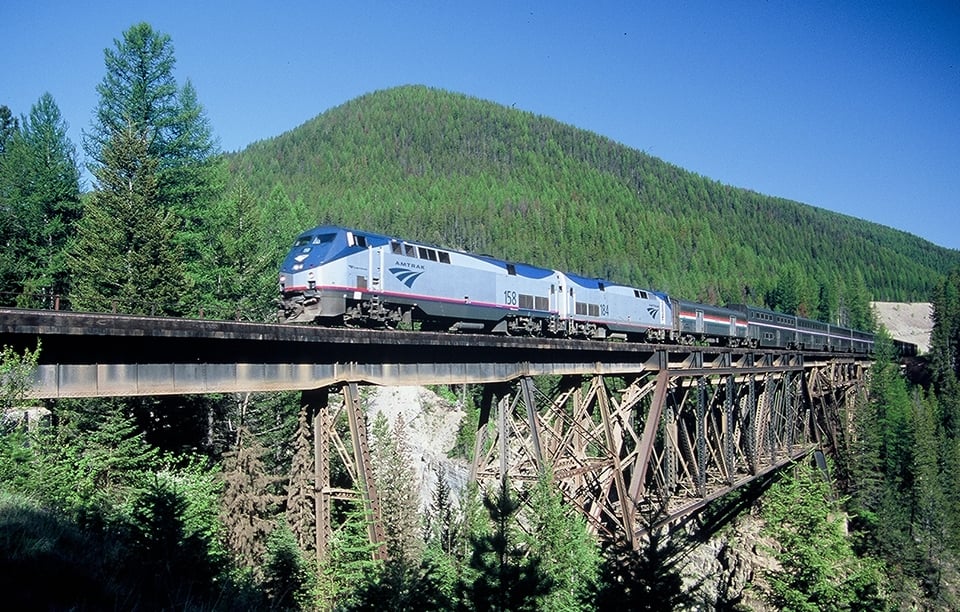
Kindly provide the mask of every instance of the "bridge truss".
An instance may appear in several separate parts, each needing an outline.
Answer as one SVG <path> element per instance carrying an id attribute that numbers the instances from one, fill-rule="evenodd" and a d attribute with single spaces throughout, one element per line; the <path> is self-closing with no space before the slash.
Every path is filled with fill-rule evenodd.
<path id="1" fill-rule="evenodd" d="M 624 538 L 636 546 L 645 531 L 696 512 L 715 499 L 803 457 L 818 448 L 829 451 L 842 441 L 841 416 L 863 390 L 868 361 L 830 356 L 812 358 L 801 353 L 776 353 L 659 349 L 633 373 L 604 374 L 590 373 L 527 377 L 485 385 L 470 476 L 483 493 L 496 494 L 504 482 L 517 489 L 529 489 L 542 474 L 548 473 L 567 502 L 582 513 L 591 529 L 603 538 Z M 337 455 L 359 486 L 367 511 L 376 518 L 380 510 L 370 469 L 369 448 L 356 382 L 337 387 L 343 402 L 316 401 L 316 392 L 304 393 L 304 403 L 314 407 L 317 456 L 317 551 L 325 551 L 333 530 L 330 513 L 332 500 L 357 494 L 330 486 L 329 458 Z M 350 440 L 343 439 L 332 425 L 342 410 L 348 414 Z M 381 543 L 384 537 L 376 520 L 370 524 L 370 540 Z"/>

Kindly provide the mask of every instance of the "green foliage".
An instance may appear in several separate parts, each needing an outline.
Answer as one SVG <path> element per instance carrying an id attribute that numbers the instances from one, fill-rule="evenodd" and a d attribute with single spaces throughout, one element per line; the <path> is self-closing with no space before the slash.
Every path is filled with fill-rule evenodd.
<path id="1" fill-rule="evenodd" d="M 140 580 L 139 599 L 177 609 L 207 600 L 211 596 L 218 570 L 216 560 L 209 555 L 210 543 L 203 531 L 189 529 L 185 519 L 189 501 L 181 490 L 165 479 L 157 478 L 150 483 L 139 497 L 134 500 L 130 516 L 130 530 L 131 544 L 127 570 Z"/>
<path id="2" fill-rule="evenodd" d="M 0 241 L 4 246 L 0 261 L 0 299 L 2 303 L 28 307 L 52 307 L 58 297 L 68 292 L 69 282 L 65 257 L 68 242 L 81 211 L 80 196 L 80 175 L 74 146 L 67 137 L 67 127 L 52 96 L 45 92 L 31 109 L 29 116 L 23 117 L 20 128 L 5 124 L 3 152 L 0 156 Z"/>
<path id="3" fill-rule="evenodd" d="M 767 594 L 771 604 L 781 610 L 818 612 L 824 610 L 879 610 L 887 607 L 881 565 L 875 560 L 858 558 L 845 537 L 843 520 L 839 505 L 833 501 L 830 486 L 816 469 L 805 464 L 799 464 L 792 475 L 786 476 L 774 485 L 762 501 L 766 532 L 777 542 L 776 557 L 780 564 L 780 569 L 767 572 L 766 578 L 770 586 Z"/>
<path id="4" fill-rule="evenodd" d="M 515 518 L 521 504 L 510 492 L 508 484 L 504 479 L 498 495 L 483 497 L 483 503 L 493 524 L 490 533 L 471 535 L 472 552 L 469 562 L 469 572 L 465 574 L 463 600 L 467 609 L 481 611 L 508 611 L 537 610 L 539 602 L 549 595 L 554 586 L 553 578 L 544 572 L 541 559 L 527 551 L 519 534 Z"/>
<path id="5" fill-rule="evenodd" d="M 374 478 L 379 499 L 380 519 L 384 531 L 387 556 L 401 566 L 412 567 L 419 565 L 422 546 L 420 523 L 418 490 L 413 473 L 403 417 L 399 415 L 392 431 L 386 418 L 382 412 L 378 412 L 372 425 L 373 441 L 371 452 Z"/>
<path id="6" fill-rule="evenodd" d="M 368 535 L 368 524 L 373 518 L 366 515 L 363 502 L 352 503 L 344 522 L 338 531 L 334 533 L 325 565 L 321 569 L 322 573 L 320 583 L 321 598 L 326 609 L 334 606 L 347 608 L 359 605 L 364 601 L 363 594 L 365 586 L 373 581 L 382 569 L 383 563 L 373 560 L 373 553 L 378 547 L 370 543 Z"/>
<path id="7" fill-rule="evenodd" d="M 266 558 L 263 570 L 263 587 L 268 598 L 270 610 L 291 611 L 306 609 L 309 603 L 309 588 L 312 578 L 310 565 L 303 556 L 291 531 L 284 526 L 272 530 L 267 543 Z"/>
<path id="8" fill-rule="evenodd" d="M 603 552 L 603 563 L 600 574 L 601 578 L 596 599 L 598 609 L 614 609 L 619 608 L 665 612 L 686 607 L 691 601 L 684 591 L 681 577 L 677 566 L 678 552 L 675 546 L 669 544 L 660 529 L 649 530 L 646 539 L 635 549 L 625 538 L 606 543 Z"/>
<path id="9" fill-rule="evenodd" d="M 176 217 L 159 204 L 157 186 L 157 160 L 148 155 L 148 135 L 128 125 L 104 146 L 103 153 L 104 164 L 94 171 L 99 186 L 87 204 L 78 228 L 77 241 L 71 253 L 71 266 L 75 281 L 73 303 L 76 308 L 105 312 L 113 310 L 135 314 L 182 314 L 184 310 L 182 300 L 186 285 L 183 254 L 173 243 L 179 226 Z"/>
<path id="10" fill-rule="evenodd" d="M 30 387 L 32 377 L 36 369 L 40 350 L 40 344 L 38 340 L 37 348 L 33 350 L 25 349 L 22 355 L 18 353 L 11 347 L 4 345 L 0 350 L 0 410 L 5 410 L 22 406 Z"/>
<path id="11" fill-rule="evenodd" d="M 534 558 L 540 559 L 542 572 L 551 579 L 552 587 L 538 602 L 538 609 L 556 611 L 594 610 L 594 598 L 599 580 L 601 561 L 600 549 L 595 539 L 587 530 L 585 520 L 562 502 L 562 496 L 553 486 L 552 471 L 547 470 L 541 474 L 529 500 L 531 511 L 527 548 Z"/>
<path id="12" fill-rule="evenodd" d="M 84 133 L 84 147 L 93 164 L 94 175 L 103 183 L 98 168 L 114 165 L 109 151 L 119 134 L 128 131 L 145 135 L 142 157 L 154 161 L 150 172 L 154 184 L 150 199 L 140 203 L 149 223 L 168 223 L 173 233 L 164 236 L 165 243 L 143 246 L 155 249 L 154 254 L 173 253 L 181 262 L 177 271 L 168 270 L 167 282 L 180 283 L 178 306 L 158 300 L 157 311 L 168 314 L 198 311 L 200 296 L 209 297 L 213 280 L 209 268 L 215 226 L 210 208 L 223 191 L 225 182 L 223 165 L 217 161 L 218 151 L 210 125 L 191 82 L 178 85 L 173 75 L 176 61 L 171 36 L 154 30 L 149 24 L 141 22 L 132 26 L 104 52 L 106 73 L 97 89 L 99 100 L 91 130 Z M 85 303 L 90 295 L 82 295 Z"/>

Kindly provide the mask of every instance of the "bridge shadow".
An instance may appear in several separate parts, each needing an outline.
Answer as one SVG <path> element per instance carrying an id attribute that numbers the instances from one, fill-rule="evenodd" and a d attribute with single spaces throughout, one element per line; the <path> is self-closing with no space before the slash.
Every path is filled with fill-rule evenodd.
<path id="1" fill-rule="evenodd" d="M 633 583 L 632 598 L 628 588 L 627 609 L 646 610 L 671 610 L 681 608 L 726 610 L 743 610 L 742 592 L 730 592 L 731 581 L 729 577 L 715 591 L 718 601 L 708 601 L 705 587 L 710 576 L 705 576 L 693 583 L 683 583 L 682 570 L 691 561 L 694 551 L 732 525 L 736 519 L 748 513 L 777 480 L 779 476 L 777 472 L 764 475 L 738 488 L 699 511 L 671 523 L 665 522 L 666 514 L 647 517 L 647 526 L 637 550 L 629 551 L 624 542 L 610 544 L 605 552 L 608 563 L 615 562 L 610 570 L 618 574 L 615 578 L 620 584 Z M 717 561 L 726 571 L 729 561 L 718 554 Z"/>

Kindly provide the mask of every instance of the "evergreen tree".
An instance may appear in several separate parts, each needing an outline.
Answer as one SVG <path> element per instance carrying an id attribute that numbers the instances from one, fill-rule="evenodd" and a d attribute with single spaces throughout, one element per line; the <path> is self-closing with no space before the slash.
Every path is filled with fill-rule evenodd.
<path id="1" fill-rule="evenodd" d="M 450 489 L 442 466 L 438 465 L 435 469 L 437 484 L 425 518 L 424 539 L 427 545 L 435 545 L 443 554 L 450 555 L 456 551 L 456 542 L 459 536 L 459 531 L 450 496 Z"/>
<path id="2" fill-rule="evenodd" d="M 180 136 L 189 132 L 181 123 L 181 104 L 177 97 L 178 88 L 173 73 L 175 66 L 174 49 L 169 35 L 157 32 L 148 24 L 141 22 L 123 32 L 121 40 L 114 39 L 114 49 L 104 49 L 106 72 L 103 80 L 97 87 L 99 99 L 91 132 L 84 132 L 84 147 L 89 157 L 97 164 L 106 163 L 105 150 L 115 134 L 132 126 L 136 131 L 149 134 L 147 154 L 160 161 L 164 166 L 177 164 L 181 148 L 174 146 Z"/>
<path id="3" fill-rule="evenodd" d="M 765 573 L 770 585 L 767 594 L 771 604 L 782 610 L 876 610 L 885 608 L 884 584 L 880 564 L 874 560 L 858 558 L 845 538 L 844 529 L 828 484 L 814 467 L 803 464 L 796 466 L 794 476 L 787 476 L 773 486 L 763 500 L 763 512 L 767 531 L 777 542 L 776 555 L 781 568 Z"/>
<path id="4" fill-rule="evenodd" d="M 316 485 L 313 466 L 314 452 L 306 408 L 305 406 L 300 409 L 298 420 L 298 428 L 295 435 L 293 457 L 287 485 L 286 522 L 293 537 L 300 551 L 305 554 L 315 549 L 316 525 L 315 504 L 317 503 L 315 489 Z"/>
<path id="5" fill-rule="evenodd" d="M 398 417 L 392 433 L 386 418 L 382 412 L 378 412 L 372 425 L 373 441 L 371 457 L 380 505 L 381 519 L 384 531 L 387 557 L 406 567 L 415 567 L 419 565 L 422 543 L 420 526 L 418 488 L 415 483 L 406 440 L 405 426 L 402 415 Z"/>
<path id="6" fill-rule="evenodd" d="M 920 578 L 927 595 L 931 600 L 949 608 L 949 596 L 944 588 L 944 569 L 947 565 L 947 548 L 950 542 L 949 523 L 950 509 L 945 495 L 947 481 L 956 475 L 942 475 L 940 451 L 944 446 L 939 425 L 935 398 L 922 397 L 918 389 L 914 402 L 915 437 L 912 470 L 914 475 L 911 499 L 915 508 L 912 512 L 912 536 L 924 561 Z"/>
<path id="7" fill-rule="evenodd" d="M 266 559 L 263 571 L 263 586 L 269 601 L 270 610 L 281 612 L 307 609 L 309 604 L 309 594 L 308 589 L 311 577 L 311 572 L 293 535 L 287 527 L 279 527 L 271 532 L 267 542 Z"/>
<path id="8" fill-rule="evenodd" d="M 533 557 L 540 559 L 542 572 L 551 579 L 552 587 L 541 599 L 538 605 L 540 610 L 573 611 L 594 609 L 594 596 L 598 585 L 601 560 L 598 544 L 588 531 L 584 520 L 564 507 L 561 495 L 553 488 L 551 470 L 546 470 L 539 478 L 530 500 L 529 532 L 527 547 Z"/>
<path id="9" fill-rule="evenodd" d="M 243 320 L 263 321 L 273 314 L 276 295 L 276 274 L 278 260 L 270 256 L 272 249 L 264 249 L 267 232 L 262 225 L 264 220 L 253 199 L 241 180 L 217 205 L 214 213 L 208 221 L 215 227 L 213 243 L 204 266 L 207 279 L 202 284 L 202 303 L 210 305 L 206 316 Z"/>
<path id="10" fill-rule="evenodd" d="M 365 504 L 358 500 L 350 505 L 343 524 L 333 535 L 330 545 L 330 552 L 326 563 L 322 570 L 319 588 L 320 596 L 325 608 L 348 608 L 359 605 L 366 600 L 363 595 L 369 584 L 376 579 L 383 567 L 383 562 L 373 560 L 373 553 L 379 547 L 369 542 L 368 523 L 373 519 L 365 513 Z"/>
<path id="11" fill-rule="evenodd" d="M 210 207 L 223 189 L 223 166 L 217 160 L 219 151 L 207 118 L 190 81 L 179 87 L 174 77 L 175 59 L 172 41 L 169 35 L 157 32 L 147 23 L 138 23 L 126 30 L 120 40 L 114 40 L 114 48 L 104 50 L 106 73 L 97 90 L 100 97 L 90 132 L 84 132 L 84 147 L 95 168 L 108 164 L 107 149 L 118 132 L 131 129 L 145 136 L 146 156 L 156 160 L 156 198 L 147 204 L 171 214 L 176 220 L 175 246 L 185 260 L 183 273 L 189 281 L 185 288 L 184 301 L 192 304 L 198 301 L 197 291 L 208 279 L 205 265 L 209 260 L 212 241 L 206 222 Z"/>
<path id="12" fill-rule="evenodd" d="M 944 391 L 960 374 L 960 267 L 950 272 L 938 285 L 933 298 L 933 321 L 934 325 L 931 335 L 930 360 L 933 379 L 939 390 Z"/>
<path id="13" fill-rule="evenodd" d="M 162 478 L 155 478 L 135 501 L 131 515 L 130 531 L 132 538 L 128 570 L 140 578 L 139 602 L 131 602 L 133 608 L 168 609 L 182 609 L 193 606 L 200 607 L 206 602 L 212 601 L 218 568 L 209 553 L 210 544 L 202 532 L 192 531 L 186 525 L 185 517 L 189 503 L 183 494 Z"/>
<path id="14" fill-rule="evenodd" d="M 605 543 L 599 589 L 596 597 L 597 609 L 623 609 L 665 612 L 682 608 L 690 603 L 690 598 L 683 590 L 683 584 L 676 562 L 677 552 L 658 529 L 649 529 L 646 538 L 636 550 L 625 538 Z"/>
<path id="15" fill-rule="evenodd" d="M 22 306 L 53 306 L 55 296 L 65 296 L 69 288 L 65 257 L 68 239 L 80 214 L 80 181 L 74 146 L 67 137 L 67 127 L 52 96 L 45 92 L 22 121 L 22 127 L 11 134 L 0 158 L 0 239 L 4 244 L 5 253 L 0 258 L 0 292 L 18 296 L 17 303 Z"/>
<path id="16" fill-rule="evenodd" d="M 256 578 L 261 578 L 260 571 L 266 554 L 268 538 L 275 526 L 274 519 L 279 499 L 272 491 L 278 479 L 265 473 L 261 459 L 265 450 L 253 434 L 245 427 L 238 428 L 236 447 L 224 457 L 224 485 L 222 505 L 222 519 L 227 532 L 229 545 L 236 558 L 245 566 L 252 569 Z"/>
<path id="17" fill-rule="evenodd" d="M 70 266 L 76 282 L 72 300 L 77 309 L 100 311 L 117 310 L 124 313 L 180 315 L 184 312 L 182 300 L 186 284 L 182 254 L 174 243 L 177 219 L 157 203 L 156 160 L 147 154 L 147 135 L 128 125 L 103 150 L 104 164 L 96 169 L 97 188 L 88 202 L 78 228 L 76 242 L 70 254 Z"/>
<path id="18" fill-rule="evenodd" d="M 471 536 L 473 550 L 469 563 L 470 568 L 469 581 L 464 584 L 463 600 L 468 609 L 480 611 L 511 611 L 536 610 L 539 601 L 550 593 L 553 586 L 553 580 L 542 571 L 540 559 L 527 553 L 517 532 L 516 517 L 520 504 L 509 491 L 508 483 L 504 479 L 497 497 L 485 496 L 483 502 L 494 527 L 489 534 Z"/>
<path id="19" fill-rule="evenodd" d="M 7 147 L 19 127 L 17 119 L 13 114 L 9 107 L 5 105 L 0 105 L 0 157 L 6 153 Z"/>

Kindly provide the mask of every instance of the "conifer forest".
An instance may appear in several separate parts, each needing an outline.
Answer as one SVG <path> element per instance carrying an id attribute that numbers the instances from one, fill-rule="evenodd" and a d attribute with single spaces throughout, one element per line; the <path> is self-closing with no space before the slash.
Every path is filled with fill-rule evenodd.
<path id="1" fill-rule="evenodd" d="M 657 532 L 638 550 L 598 540 L 551 486 L 549 473 L 521 492 L 507 484 L 495 493 L 455 486 L 439 471 L 429 500 L 420 498 L 412 469 L 407 425 L 371 414 L 368 425 L 388 558 L 375 561 L 361 504 L 336 504 L 338 528 L 326 554 L 315 551 L 312 432 L 296 393 L 27 401 L 24 390 L 42 346 L 20 354 L 4 346 L 0 360 L 0 591 L 8 609 L 85 610 L 663 610 L 704 609 L 853 610 L 960 609 L 960 254 L 906 233 L 818 208 L 721 184 L 583 129 L 455 93 L 414 85 L 373 92 L 328 110 L 300 126 L 236 152 L 222 152 L 197 90 L 174 77 L 176 61 L 172 37 L 140 22 L 106 43 L 104 76 L 81 143 L 72 143 L 54 97 L 44 93 L 30 109 L 0 109 L 0 306 L 275 322 L 278 266 L 298 232 L 326 222 L 660 290 L 712 304 L 745 303 L 875 330 L 870 301 L 931 302 L 934 321 L 931 347 L 906 377 L 883 329 L 865 400 L 847 408 L 848 451 L 830 459 L 830 481 L 809 464 L 785 470 L 742 511 L 759 520 L 771 563 L 758 571 L 750 593 L 725 600 L 709 599 L 680 575 L 682 556 L 691 543 Z M 436 388 L 434 392 L 467 415 L 450 458 L 469 461 L 480 390 Z M 330 476 L 346 483 L 345 469 Z"/>

